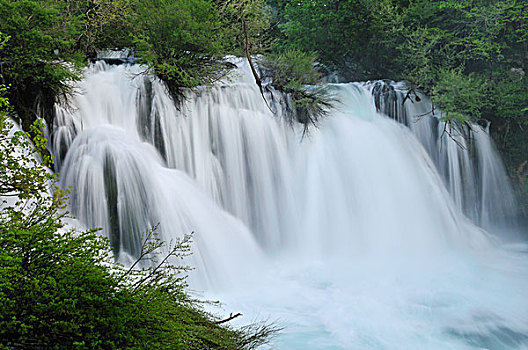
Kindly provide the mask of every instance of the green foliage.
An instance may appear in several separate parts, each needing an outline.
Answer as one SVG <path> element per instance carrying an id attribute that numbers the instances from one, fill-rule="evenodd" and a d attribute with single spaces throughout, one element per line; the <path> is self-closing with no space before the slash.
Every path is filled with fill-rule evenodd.
<path id="1" fill-rule="evenodd" d="M 21 206 L 26 201 L 32 199 L 40 200 L 48 191 L 54 180 L 54 176 L 36 162 L 31 155 L 33 154 L 32 145 L 26 133 L 20 130 L 9 132 L 12 126 L 11 122 L 7 118 L 8 106 L 4 99 L 4 107 L 0 113 L 0 126 L 2 129 L 0 135 L 1 150 L 0 155 L 0 196 L 18 197 L 17 206 Z"/>
<path id="2" fill-rule="evenodd" d="M 93 0 L 89 1 L 71 1 L 71 6 L 77 6 L 75 12 L 82 15 L 84 26 L 83 34 L 78 40 L 77 46 L 89 57 L 95 57 L 95 52 L 97 49 L 110 48 L 117 48 L 132 47 L 133 43 L 130 33 L 134 31 L 131 21 L 132 15 L 130 0 Z"/>
<path id="3" fill-rule="evenodd" d="M 437 46 L 441 38 L 441 34 L 438 31 L 427 29 L 423 27 L 418 27 L 413 30 L 409 29 L 403 34 L 404 40 L 397 48 L 400 52 L 398 58 L 405 72 L 405 78 L 412 84 L 430 94 L 430 86 L 435 77 L 433 70 L 433 62 L 436 57 Z"/>
<path id="4" fill-rule="evenodd" d="M 284 22 L 280 26 L 285 39 L 281 42 L 284 48 L 291 48 L 308 52 L 317 52 L 324 61 L 334 66 L 346 66 L 352 63 L 352 59 L 356 57 L 365 41 L 370 35 L 366 26 L 361 22 L 369 16 L 363 2 L 354 1 L 348 2 L 333 2 L 317 0 L 318 1 L 288 1 L 284 8 Z"/>
<path id="5" fill-rule="evenodd" d="M 491 86 L 486 95 L 485 113 L 485 117 L 491 121 L 493 127 L 492 132 L 499 148 L 503 152 L 503 157 L 513 179 L 516 183 L 516 187 L 519 189 L 518 203 L 524 203 L 523 211 L 528 218 L 528 193 L 526 190 L 526 175 L 522 176 L 517 174 L 521 165 L 525 172 L 528 172 L 528 167 L 522 165 L 528 161 L 528 103 L 528 79 L 511 72 L 497 72 L 498 77 L 494 80 L 495 84 Z"/>
<path id="6" fill-rule="evenodd" d="M 75 14 L 67 12 L 69 2 L 28 0 L 14 1 L 0 0 L 0 31 L 9 36 L 9 40 L 0 52 L 0 60 L 5 83 L 10 85 L 9 96 L 18 115 L 21 119 L 26 130 L 36 117 L 44 113 L 51 115 L 55 96 L 67 92 L 68 88 L 64 81 L 76 78 L 78 73 L 74 68 L 80 61 L 80 57 L 75 47 L 77 38 L 81 33 L 81 18 Z M 74 63 L 74 65 L 65 66 L 64 61 Z"/>
<path id="7" fill-rule="evenodd" d="M 184 0 L 180 1 L 158 0 L 150 0 L 146 1 L 132 1 L 132 10 L 134 14 L 132 21 L 135 33 L 136 54 L 145 60 L 157 76 L 165 82 L 174 96 L 179 95 L 179 88 L 192 88 L 198 85 L 210 83 L 215 79 L 215 75 L 220 67 L 215 59 L 221 51 L 222 45 L 222 36 L 217 33 L 221 27 L 218 12 L 211 0 Z"/>
<path id="8" fill-rule="evenodd" d="M 290 48 L 317 53 L 323 63 L 342 72 L 350 72 L 348 79 L 381 78 L 405 79 L 415 88 L 419 88 L 430 94 L 434 92 L 436 101 L 443 107 L 449 108 L 449 114 L 454 117 L 469 112 L 468 117 L 478 118 L 488 111 L 501 109 L 502 104 L 483 107 L 483 84 L 497 92 L 502 84 L 510 85 L 504 78 L 511 69 L 518 69 L 522 73 L 526 71 L 528 6 L 526 2 L 514 0 L 500 1 L 494 0 L 482 2 L 450 0 L 432 1 L 419 0 L 409 1 L 382 0 L 378 1 L 269 1 L 279 12 L 281 35 L 278 46 L 281 52 Z M 458 84 L 452 88 L 447 84 Z"/>
<path id="9" fill-rule="evenodd" d="M 245 56 L 245 34 L 243 28 L 243 21 L 245 21 L 249 39 L 249 51 L 253 54 L 264 53 L 270 50 L 272 39 L 270 27 L 271 18 L 273 14 L 271 8 L 266 5 L 266 0 L 223 0 L 217 2 L 222 25 L 222 40 L 224 53 Z"/>
<path id="10" fill-rule="evenodd" d="M 292 85 L 304 84 L 308 84 L 312 85 L 320 83 L 322 75 L 315 68 L 317 56 L 315 53 L 306 53 L 298 50 L 291 49 L 282 53 L 269 55 L 264 60 L 263 65 L 271 70 L 273 75 L 273 84 L 277 86 L 287 88 Z"/>
<path id="11" fill-rule="evenodd" d="M 227 66 L 221 62 L 224 54 L 241 54 L 244 46 L 244 33 L 242 29 L 242 19 L 246 22 L 251 42 L 251 53 L 264 52 L 270 38 L 263 33 L 269 28 L 269 8 L 265 6 L 265 0 L 224 1 L 202 0 L 183 0 L 179 1 L 159 0 L 88 0 L 51 1 L 45 0 L 0 0 L 0 31 L 12 38 L 0 53 L 0 62 L 5 82 L 10 85 L 9 96 L 26 131 L 38 117 L 43 117 L 50 123 L 53 115 L 53 105 L 58 96 L 70 93 L 68 81 L 81 77 L 78 68 L 85 64 L 87 57 L 94 57 L 96 49 L 120 47 L 134 47 L 136 52 L 158 77 L 165 82 L 173 96 L 177 99 L 182 96 L 182 89 L 209 84 L 225 74 Z"/>
<path id="12" fill-rule="evenodd" d="M 365 0 L 343 1 L 327 1 L 323 0 L 271 2 L 275 7 L 280 9 L 282 16 L 278 16 L 280 21 L 281 35 L 278 42 L 278 49 L 282 51 L 291 48 L 307 52 L 317 52 L 322 62 L 332 69 L 337 70 L 348 79 L 364 79 L 385 74 L 390 67 L 390 63 L 392 33 L 396 33 L 401 29 L 400 16 L 394 2 L 389 0 L 371 1 Z"/>
<path id="13" fill-rule="evenodd" d="M 432 95 L 434 104 L 444 112 L 443 119 L 454 119 L 460 122 L 466 121 L 471 118 L 475 119 L 481 117 L 481 107 L 484 102 L 484 96 L 483 91 L 486 87 L 481 79 L 472 74 L 468 75 L 464 75 L 460 70 L 448 70 L 439 71 L 436 83 L 433 88 Z"/>
<path id="14" fill-rule="evenodd" d="M 321 81 L 321 73 L 316 70 L 316 54 L 312 53 L 305 53 L 294 49 L 290 49 L 281 54 L 273 54 L 265 57 L 262 61 L 262 68 L 264 76 L 271 79 L 271 84 L 278 90 L 287 93 L 291 99 L 295 114 L 296 120 L 305 126 L 304 132 L 308 131 L 309 124 L 316 125 L 318 118 L 324 116 L 332 106 L 333 98 L 329 93 L 326 87 L 318 85 Z"/>
<path id="15" fill-rule="evenodd" d="M 137 55 L 142 58 L 157 76 L 166 83 L 172 95 L 177 100 L 181 97 L 183 88 L 193 88 L 197 86 L 210 84 L 226 73 L 226 66 L 223 62 L 223 55 L 228 54 L 244 55 L 245 50 L 245 35 L 242 22 L 245 21 L 250 42 L 250 50 L 252 54 L 265 51 L 269 38 L 265 33 L 269 25 L 269 16 L 264 0 L 229 1 L 193 0 L 172 1 L 166 0 L 150 0 L 146 1 L 130 0 L 130 24 L 134 32 L 134 43 Z"/>

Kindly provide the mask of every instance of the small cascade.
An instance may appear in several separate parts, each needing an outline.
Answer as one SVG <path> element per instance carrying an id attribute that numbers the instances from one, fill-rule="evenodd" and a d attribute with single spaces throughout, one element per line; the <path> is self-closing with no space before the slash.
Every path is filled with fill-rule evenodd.
<path id="1" fill-rule="evenodd" d="M 421 142 L 438 169 L 454 201 L 463 212 L 484 228 L 492 229 L 496 226 L 502 228 L 515 225 L 515 217 L 517 210 L 513 193 L 506 171 L 489 135 L 489 126 L 483 127 L 476 123 L 447 123 L 441 120 L 442 111 L 434 111 L 430 99 L 419 92 L 409 89 L 404 82 L 396 83 L 389 81 L 376 81 L 360 84 L 372 93 L 373 102 L 378 111 L 407 126 Z"/>
<path id="2" fill-rule="evenodd" d="M 500 160 L 500 157 L 489 135 L 489 123 L 484 127 L 479 126 L 474 128 L 472 134 L 475 147 L 476 156 L 479 172 L 478 183 L 480 203 L 479 209 L 481 224 L 485 227 L 492 227 L 495 225 L 503 226 L 512 223 L 505 220 L 514 217 L 516 210 L 515 198 L 508 180 L 507 179 L 506 169 Z"/>

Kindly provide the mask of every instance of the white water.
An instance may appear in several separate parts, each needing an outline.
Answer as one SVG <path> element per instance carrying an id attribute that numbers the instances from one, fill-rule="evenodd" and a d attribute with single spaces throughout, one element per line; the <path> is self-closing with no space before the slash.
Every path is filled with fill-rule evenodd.
<path id="1" fill-rule="evenodd" d="M 500 238 L 484 232 L 463 215 L 461 209 L 485 227 L 493 224 L 490 214 L 499 216 L 511 209 L 500 200 L 508 190 L 499 161 L 485 132 L 477 131 L 474 141 L 480 167 L 473 166 L 469 152 L 457 150 L 455 142 L 445 137 L 441 151 L 437 149 L 436 131 L 425 118 L 410 129 L 376 112 L 369 87 L 358 84 L 332 85 L 341 102 L 322 124 L 301 142 L 301 131 L 283 121 L 283 98 L 275 93 L 273 107 L 280 111 L 274 117 L 265 105 L 243 60 L 238 62 L 237 76 L 217 86 L 192 93 L 178 111 L 158 81 L 141 73 L 141 67 L 108 67 L 101 62 L 89 69 L 70 108 L 59 106 L 52 140 L 62 184 L 72 188 L 72 211 L 85 225 L 104 227 L 124 259 L 138 252 L 141 232 L 159 222 L 161 238 L 168 240 L 194 231 L 191 284 L 206 296 L 224 301 L 224 312 L 242 312 L 241 324 L 268 317 L 286 327 L 270 347 L 280 349 L 495 349 L 528 348 L 528 257 L 525 243 L 505 245 Z"/>
<path id="2" fill-rule="evenodd" d="M 462 125 L 447 125 L 436 117 L 442 117 L 442 111 L 433 111 L 429 98 L 420 93 L 410 95 L 406 98 L 408 89 L 404 83 L 378 81 L 361 84 L 372 92 L 375 104 L 379 110 L 403 124 L 407 125 L 420 141 L 432 159 L 440 173 L 455 203 L 463 212 L 477 223 L 487 229 L 494 229 L 515 226 L 516 205 L 513 193 L 508 180 L 506 172 L 498 154 L 489 136 L 489 125 L 484 128 L 474 123 L 466 123 Z"/>

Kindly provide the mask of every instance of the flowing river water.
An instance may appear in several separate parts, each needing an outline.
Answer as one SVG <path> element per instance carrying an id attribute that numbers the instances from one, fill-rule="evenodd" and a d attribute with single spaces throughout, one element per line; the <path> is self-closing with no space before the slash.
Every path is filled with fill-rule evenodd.
<path id="1" fill-rule="evenodd" d="M 268 319 L 285 328 L 268 347 L 274 349 L 528 349 L 528 245 L 514 232 L 515 201 L 503 166 L 484 125 L 470 124 L 460 127 L 446 125 L 433 115 L 427 96 L 408 96 L 402 84 L 382 81 L 328 85 L 339 101 L 324 120 L 303 137 L 301 126 L 288 122 L 286 97 L 272 90 L 266 94 L 274 114 L 265 103 L 244 60 L 234 59 L 237 68 L 229 80 L 188 93 L 182 105 L 175 106 L 162 84 L 139 65 L 110 66 L 98 61 L 87 69 L 72 101 L 57 105 L 50 146 L 55 156 L 62 187 L 71 189 L 71 211 L 85 227 L 102 227 L 122 262 L 132 261 L 141 248 L 141 234 L 158 223 L 160 238 L 168 242 L 193 231 L 193 253 L 186 263 L 196 268 L 189 275 L 190 287 L 201 297 L 224 302 L 218 313 L 242 312 L 233 325 Z"/>

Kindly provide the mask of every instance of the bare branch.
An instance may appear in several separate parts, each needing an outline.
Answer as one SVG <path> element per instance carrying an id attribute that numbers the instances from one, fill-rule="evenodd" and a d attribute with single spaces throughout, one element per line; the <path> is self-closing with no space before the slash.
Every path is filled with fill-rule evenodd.
<path id="1" fill-rule="evenodd" d="M 262 82 L 254 66 L 250 53 L 250 48 L 249 37 L 247 27 L 247 25 L 245 20 L 242 16 L 241 20 L 242 20 L 244 34 L 245 36 L 245 50 L 246 56 L 256 83 L 259 88 L 259 90 L 264 101 L 271 113 L 273 113 L 273 112 L 266 99 L 264 95 L 262 84 Z"/>
<path id="2" fill-rule="evenodd" d="M 231 312 L 230 315 L 228 318 L 214 322 L 217 324 L 222 324 L 230 321 L 242 315 L 241 313 L 237 313 L 233 315 Z"/>

